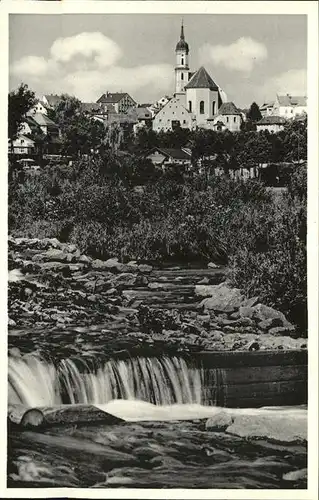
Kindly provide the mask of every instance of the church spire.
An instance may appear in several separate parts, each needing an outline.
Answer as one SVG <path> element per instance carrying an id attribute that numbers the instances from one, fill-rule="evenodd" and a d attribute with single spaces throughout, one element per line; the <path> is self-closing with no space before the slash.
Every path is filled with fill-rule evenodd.
<path id="1" fill-rule="evenodd" d="M 183 19 L 181 25 L 180 39 L 178 42 L 176 46 L 176 52 L 178 51 L 182 51 L 186 53 L 187 55 L 189 52 L 189 47 L 186 41 L 185 40 L 184 30 Z"/>
<path id="2" fill-rule="evenodd" d="M 183 19 L 182 18 L 181 29 L 180 40 L 183 41 L 185 40 L 184 33 Z"/>

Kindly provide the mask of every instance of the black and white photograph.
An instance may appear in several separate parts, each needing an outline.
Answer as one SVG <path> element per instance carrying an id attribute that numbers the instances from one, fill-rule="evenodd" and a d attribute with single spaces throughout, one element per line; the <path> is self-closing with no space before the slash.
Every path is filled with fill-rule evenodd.
<path id="1" fill-rule="evenodd" d="M 308 350 L 314 354 L 317 314 L 313 307 L 317 291 L 309 295 L 309 281 L 318 269 L 312 234 L 317 233 L 316 214 L 310 215 L 309 191 L 319 193 L 310 169 L 319 169 L 310 149 L 315 102 L 309 94 L 310 71 L 317 71 L 316 47 L 313 62 L 309 68 L 309 18 L 318 14 L 316 2 L 306 2 L 308 9 L 291 12 L 241 12 L 212 8 L 189 8 L 197 2 L 175 2 L 175 8 L 162 10 L 90 12 L 58 11 L 63 2 L 56 2 L 50 10 L 8 13 L 7 152 L 7 236 L 7 345 L 4 363 L 8 365 L 7 403 L 3 402 L 7 428 L 6 495 L 46 491 L 46 496 L 56 497 L 54 491 L 94 489 L 98 498 L 109 498 L 117 492 L 144 491 L 144 498 L 167 498 L 176 491 L 186 491 L 190 496 L 220 490 L 253 490 L 250 495 L 268 491 L 262 498 L 299 498 L 312 500 L 308 489 L 318 478 L 308 476 L 318 457 L 312 453 L 317 431 L 309 435 L 308 404 L 317 385 L 317 363 L 308 384 Z"/>

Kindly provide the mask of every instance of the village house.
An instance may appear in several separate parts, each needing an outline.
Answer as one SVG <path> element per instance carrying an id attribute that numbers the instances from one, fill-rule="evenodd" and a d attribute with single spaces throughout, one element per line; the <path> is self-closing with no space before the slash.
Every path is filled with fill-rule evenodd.
<path id="1" fill-rule="evenodd" d="M 174 97 L 168 101 L 168 102 L 155 116 L 153 120 L 153 130 L 157 132 L 162 131 L 167 131 L 172 130 L 179 126 L 183 128 L 187 128 L 191 130 L 195 129 L 196 125 L 194 116 L 180 101 L 177 97 Z"/>
<path id="2" fill-rule="evenodd" d="M 56 107 L 59 103 L 61 100 L 61 96 L 60 96 L 56 94 L 47 94 L 49 95 L 44 95 L 41 100 L 45 108 L 52 109 Z"/>
<path id="3" fill-rule="evenodd" d="M 259 108 L 260 110 L 260 114 L 261 112 L 262 117 L 269 116 L 273 114 L 273 111 L 274 101 L 272 101 L 270 102 L 265 103 Z"/>
<path id="4" fill-rule="evenodd" d="M 42 133 L 42 131 L 40 127 L 36 121 L 34 120 L 32 116 L 26 115 L 20 125 L 19 132 L 18 136 L 19 135 L 26 135 L 28 136 L 40 134 Z"/>
<path id="5" fill-rule="evenodd" d="M 112 111 L 118 113 L 125 113 L 129 108 L 136 107 L 137 104 L 131 97 L 128 93 L 118 92 L 113 93 L 107 92 L 101 96 L 96 102 L 99 103 L 106 104 L 109 111 Z"/>
<path id="6" fill-rule="evenodd" d="M 171 148 L 155 148 L 144 157 L 150 159 L 154 165 L 159 166 L 163 168 L 173 166 L 178 166 L 191 167 L 191 152 L 185 149 Z"/>
<path id="7" fill-rule="evenodd" d="M 272 114 L 278 116 L 284 117 L 287 119 L 294 118 L 298 115 L 300 115 L 307 112 L 307 96 L 296 96 L 288 94 L 282 95 L 277 94 L 273 107 L 273 110 Z"/>
<path id="8" fill-rule="evenodd" d="M 44 105 L 40 100 L 37 100 L 34 106 L 26 113 L 28 115 L 26 116 L 31 116 L 37 113 L 39 113 L 47 115 L 47 109 Z"/>
<path id="9" fill-rule="evenodd" d="M 264 116 L 260 121 L 256 123 L 257 131 L 258 132 L 267 130 L 272 133 L 276 133 L 284 129 L 286 122 L 285 118 L 281 116 Z"/>
<path id="10" fill-rule="evenodd" d="M 33 120 L 37 123 L 41 130 L 43 134 L 47 136 L 54 137 L 58 137 L 59 135 L 59 128 L 57 124 L 47 116 L 43 114 L 39 113 L 35 113 L 32 117 Z"/>
<path id="11" fill-rule="evenodd" d="M 213 117 L 213 125 L 215 130 L 220 131 L 227 129 L 232 132 L 239 131 L 242 121 L 242 114 L 236 107 L 233 102 L 228 102 L 222 104 L 218 111 L 217 116 Z"/>
<path id="12" fill-rule="evenodd" d="M 29 137 L 25 135 L 20 134 L 16 139 L 12 141 L 12 145 L 9 145 L 9 152 L 11 152 L 17 155 L 25 155 L 27 156 L 35 153 L 35 141 Z"/>

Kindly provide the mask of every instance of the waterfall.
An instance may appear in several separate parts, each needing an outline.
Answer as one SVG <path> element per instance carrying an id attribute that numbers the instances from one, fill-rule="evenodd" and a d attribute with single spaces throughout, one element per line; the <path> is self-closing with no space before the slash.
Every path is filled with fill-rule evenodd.
<path id="1" fill-rule="evenodd" d="M 189 366 L 184 359 L 175 357 L 147 358 L 140 357 L 123 360 L 109 360 L 94 368 L 83 362 L 78 364 L 77 360 L 65 359 L 55 365 L 46 361 L 35 355 L 27 355 L 23 357 L 9 357 L 9 403 L 20 403 L 30 406 L 49 406 L 70 403 L 104 404 L 115 399 L 133 400 L 132 399 L 145 401 L 158 405 L 183 404 L 202 404 L 202 392 L 203 370 Z"/>

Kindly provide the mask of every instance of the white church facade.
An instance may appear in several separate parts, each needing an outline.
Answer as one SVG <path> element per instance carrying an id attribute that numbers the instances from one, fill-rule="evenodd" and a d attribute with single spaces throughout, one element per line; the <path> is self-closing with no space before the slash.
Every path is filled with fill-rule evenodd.
<path id="1" fill-rule="evenodd" d="M 199 68 L 194 74 L 189 70 L 189 48 L 188 44 L 185 40 L 183 23 L 182 23 L 180 38 L 176 46 L 175 53 L 176 57 L 175 74 L 175 94 L 155 116 L 153 120 L 153 130 L 157 132 L 173 130 L 178 126 L 192 130 L 198 127 L 216 130 L 220 130 L 218 123 L 223 122 L 223 129 L 227 128 L 233 131 L 239 130 L 241 123 L 241 115 L 239 111 L 233 103 L 226 103 L 233 105 L 222 108 L 224 113 L 227 112 L 233 113 L 227 117 L 223 116 L 223 121 L 219 112 L 222 106 L 227 100 L 226 94 L 222 90 L 213 80 L 204 67 Z"/>

